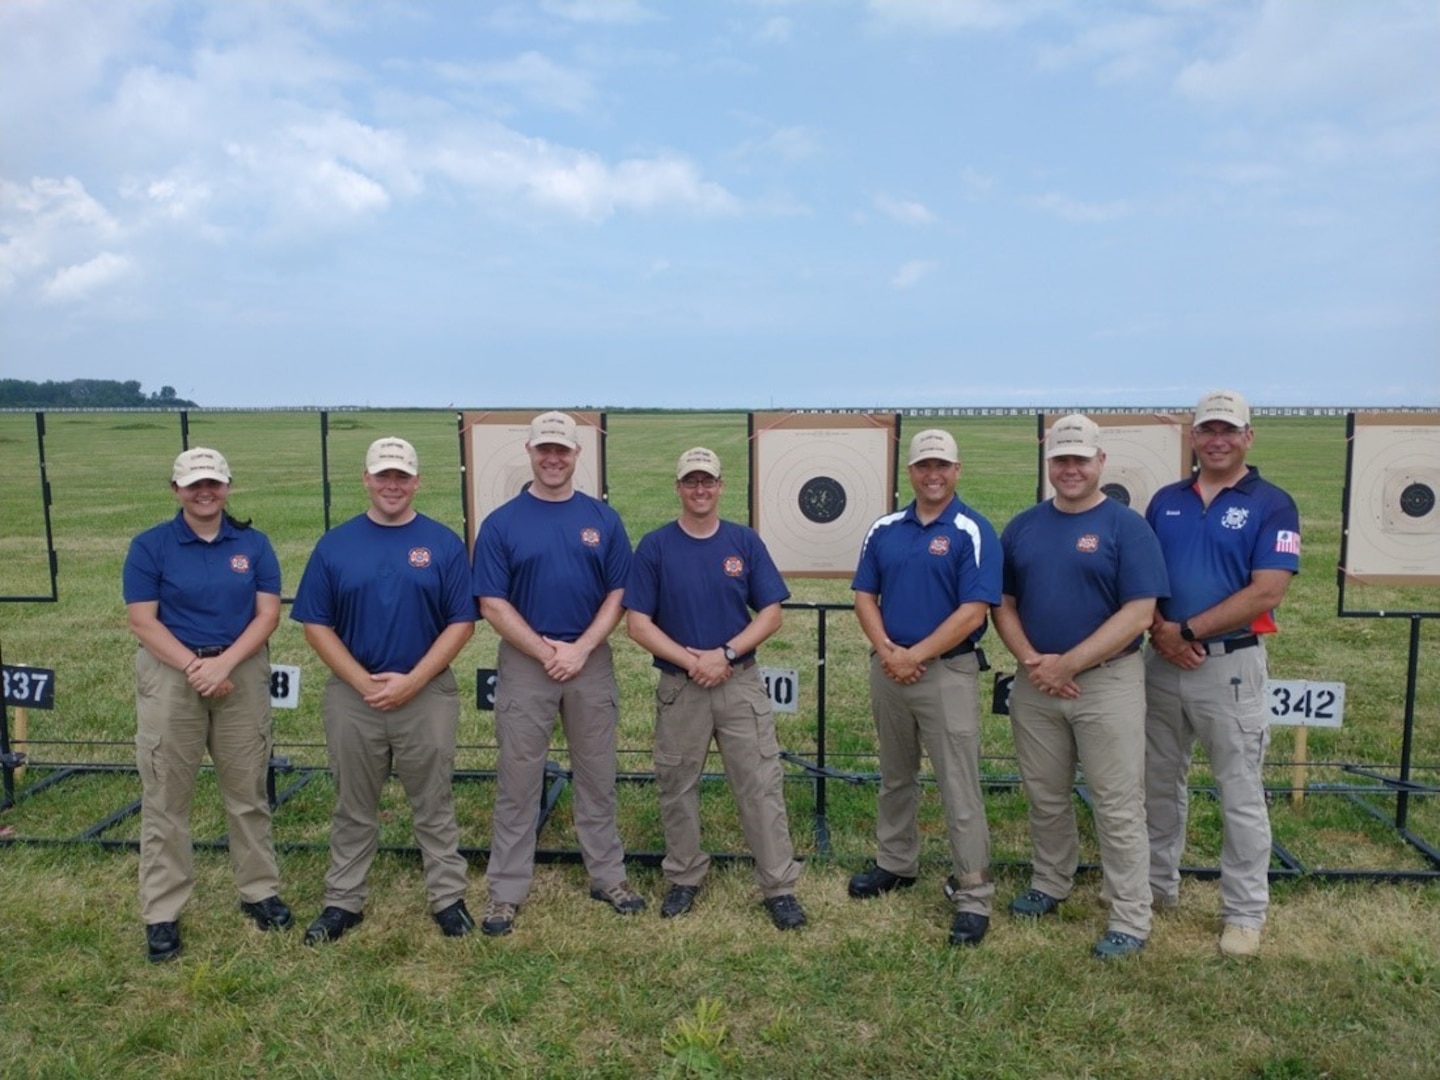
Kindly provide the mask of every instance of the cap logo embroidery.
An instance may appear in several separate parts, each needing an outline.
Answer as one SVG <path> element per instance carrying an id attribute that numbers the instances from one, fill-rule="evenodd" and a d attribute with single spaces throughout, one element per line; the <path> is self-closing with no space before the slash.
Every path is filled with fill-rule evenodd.
<path id="1" fill-rule="evenodd" d="M 581 541 L 585 546 L 594 547 L 599 547 L 601 540 L 599 530 L 592 527 L 586 527 L 581 530 L 580 537 Z"/>
<path id="2" fill-rule="evenodd" d="M 241 573 L 247 573 L 250 569 L 250 563 L 248 557 L 242 554 L 236 554 L 230 560 L 230 567 L 234 572 Z"/>
<path id="3" fill-rule="evenodd" d="M 947 555 L 950 549 L 950 537 L 942 535 L 934 538 L 930 541 L 928 550 L 930 554 L 938 556 L 943 556 Z"/>
<path id="4" fill-rule="evenodd" d="M 1239 530 L 1245 527 L 1249 514 L 1249 509 L 1240 507 L 1232 507 L 1227 509 L 1221 521 L 1221 525 L 1226 529 Z"/>
<path id="5" fill-rule="evenodd" d="M 423 547 L 411 548 L 408 558 L 409 563 L 412 567 L 421 568 L 429 567 L 432 559 L 432 555 L 430 549 Z"/>
<path id="6" fill-rule="evenodd" d="M 738 578 L 744 573 L 744 561 L 738 556 L 732 555 L 726 557 L 723 562 L 723 569 L 725 574 L 733 578 Z"/>
<path id="7" fill-rule="evenodd" d="M 1076 551 L 1087 553 L 1092 553 L 1097 551 L 1099 547 L 1099 537 L 1095 534 L 1085 534 L 1078 538 L 1076 544 Z"/>

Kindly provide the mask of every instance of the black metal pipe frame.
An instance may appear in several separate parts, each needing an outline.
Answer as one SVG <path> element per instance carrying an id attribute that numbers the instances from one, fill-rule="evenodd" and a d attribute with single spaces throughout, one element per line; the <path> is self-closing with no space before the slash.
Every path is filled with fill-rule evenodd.
<path id="1" fill-rule="evenodd" d="M 1298 879 L 1351 880 L 1391 883 L 1440 880 L 1440 849 L 1405 828 L 1396 834 L 1430 863 L 1432 869 L 1311 867 L 1278 842 L 1271 846 L 1279 865 L 1268 872 L 1271 881 Z M 1377 776 L 1378 782 L 1367 786 L 1330 784 L 1306 788 L 1311 797 L 1341 796 L 1385 825 L 1393 827 L 1392 821 L 1368 800 L 1376 798 L 1440 796 L 1440 786 Z M 108 837 L 104 834 L 139 811 L 140 802 L 134 799 L 71 837 L 13 836 L 0 843 L 49 846 L 85 844 L 110 849 L 136 850 L 139 840 Z M 137 775 L 134 765 L 95 763 L 48 763 L 31 761 L 30 768 L 57 770 L 16 793 L 16 801 L 32 798 L 72 780 L 94 774 Z M 269 782 L 274 809 L 281 808 L 317 776 L 329 773 L 328 767 L 292 764 L 286 757 L 274 757 L 271 763 Z M 785 780 L 815 786 L 828 779 L 852 785 L 875 786 L 878 782 L 878 773 L 841 771 L 786 751 L 780 756 L 793 770 Z M 546 780 L 536 818 L 536 837 L 542 834 L 572 778 L 572 772 L 553 760 L 545 763 Z M 579 864 L 581 860 L 579 849 L 562 849 L 538 847 L 535 861 L 552 864 Z M 455 783 L 491 783 L 496 778 L 493 769 L 456 769 L 452 775 Z M 626 851 L 626 864 L 658 868 L 664 852 Z M 1011 791 L 1021 786 L 1017 775 L 983 777 L 987 791 Z M 275 842 L 281 852 L 328 850 L 328 842 Z M 1182 874 L 1202 881 L 1219 878 L 1217 866 L 1184 866 Z M 750 855 L 743 852 L 715 852 L 711 857 L 720 863 L 749 863 Z M 228 837 L 197 841 L 193 845 L 200 850 L 228 850 Z M 616 778 L 623 783 L 647 784 L 655 782 L 650 773 L 622 773 Z M 488 847 L 462 845 L 461 852 L 470 859 L 488 858 Z M 1211 785 L 1193 785 L 1191 795 L 1218 800 L 1218 791 Z M 418 856 L 418 849 L 412 845 L 382 845 L 380 851 Z M 1083 783 L 1076 784 L 1076 795 L 1089 808 L 1091 793 Z M 702 783 L 724 783 L 724 772 L 703 773 Z M 996 860 L 996 867 L 1026 867 L 1027 860 Z M 829 862 L 831 855 L 828 844 L 811 858 Z M 1291 788 L 1266 788 L 1272 798 L 1288 794 Z M 1089 874 L 1100 869 L 1097 863 L 1083 863 L 1078 869 Z M 276 776 L 294 777 L 283 789 L 276 790 Z M 922 777 L 922 783 L 933 784 L 932 777 Z"/>

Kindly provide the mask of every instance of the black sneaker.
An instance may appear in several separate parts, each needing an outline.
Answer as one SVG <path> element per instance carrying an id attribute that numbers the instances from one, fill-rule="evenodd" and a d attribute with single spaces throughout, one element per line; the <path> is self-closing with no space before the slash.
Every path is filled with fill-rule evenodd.
<path id="1" fill-rule="evenodd" d="M 177 923 L 172 921 L 146 925 L 147 957 L 150 962 L 157 963 L 173 960 L 181 953 L 182 945 Z"/>
<path id="2" fill-rule="evenodd" d="M 467 908 L 462 898 L 438 912 L 434 912 L 432 916 L 444 935 L 450 937 L 461 937 L 469 935 L 475 927 L 475 923 Z"/>
<path id="3" fill-rule="evenodd" d="M 240 901 L 240 910 L 253 919 L 260 930 L 266 931 L 287 929 L 294 922 L 291 910 L 277 895 L 255 902 Z"/>
<path id="4" fill-rule="evenodd" d="M 337 940 L 346 932 L 363 921 L 363 913 L 350 911 L 333 906 L 327 906 L 306 930 L 304 943 L 309 946 Z"/>
<path id="5" fill-rule="evenodd" d="M 805 913 L 797 898 L 792 893 L 774 897 L 766 898 L 763 902 L 776 928 L 783 931 L 798 928 L 805 925 L 807 920 Z"/>
<path id="6" fill-rule="evenodd" d="M 671 886 L 663 899 L 660 911 L 660 918 L 673 918 L 681 916 L 689 912 L 699 891 L 699 886 L 693 886 L 676 884 Z"/>
<path id="7" fill-rule="evenodd" d="M 958 946 L 977 946 L 984 938 L 988 929 L 989 921 L 988 916 L 967 912 L 958 912 L 954 918 L 949 935 L 950 944 Z"/>
<path id="8" fill-rule="evenodd" d="M 867 869 L 852 876 L 849 881 L 848 892 L 852 898 L 874 898 L 898 888 L 909 888 L 915 884 L 916 878 L 897 875 L 880 867 L 876 863 Z"/>

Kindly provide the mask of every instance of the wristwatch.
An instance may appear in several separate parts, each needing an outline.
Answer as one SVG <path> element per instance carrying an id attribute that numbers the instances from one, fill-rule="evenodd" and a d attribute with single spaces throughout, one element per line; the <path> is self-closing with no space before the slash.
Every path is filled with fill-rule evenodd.
<path id="1" fill-rule="evenodd" d="M 1196 634 L 1190 626 L 1187 619 L 1180 624 L 1180 636 L 1187 642 L 1194 642 L 1196 639 Z"/>
<path id="2" fill-rule="evenodd" d="M 739 655 L 729 644 L 725 644 L 722 649 L 723 655 L 728 664 L 733 664 L 739 660 Z"/>

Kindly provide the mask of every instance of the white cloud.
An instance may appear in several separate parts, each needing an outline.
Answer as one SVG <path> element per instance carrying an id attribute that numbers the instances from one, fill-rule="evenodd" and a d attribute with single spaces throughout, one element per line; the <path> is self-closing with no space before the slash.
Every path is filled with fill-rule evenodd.
<path id="1" fill-rule="evenodd" d="M 939 268 L 940 262 L 924 260 L 912 260 L 901 265 L 892 277 L 890 281 L 891 286 L 898 290 L 910 289 Z"/>
<path id="2" fill-rule="evenodd" d="M 594 82 L 589 74 L 579 69 L 561 65 L 543 54 L 532 49 L 504 62 L 459 64 L 448 60 L 431 66 L 445 80 L 457 84 L 512 92 L 538 105 L 571 113 L 582 113 L 591 107 L 596 97 Z"/>
<path id="3" fill-rule="evenodd" d="M 950 31 L 990 30 L 1020 25 L 1040 16 L 1055 5 L 1044 0 L 868 0 L 867 8 L 873 20 L 882 25 L 910 29 Z"/>
<path id="4" fill-rule="evenodd" d="M 874 196 L 872 201 L 878 210 L 893 221 L 908 226 L 921 226 L 933 224 L 937 221 L 936 216 L 922 203 L 915 201 L 895 198 L 882 193 Z"/>
<path id="5" fill-rule="evenodd" d="M 1083 202 L 1055 192 L 1048 192 L 1032 201 L 1039 209 L 1073 223 L 1091 224 L 1111 221 L 1129 216 L 1131 209 L 1128 203 L 1121 201 L 1103 203 Z"/>
<path id="6" fill-rule="evenodd" d="M 71 303 L 85 299 L 91 294 L 129 275 L 134 270 L 134 264 L 128 257 L 110 252 L 103 252 L 82 264 L 63 268 L 55 273 L 41 290 L 41 299 L 48 303 Z"/>
<path id="7" fill-rule="evenodd" d="M 0 179 L 0 292 L 8 292 L 29 280 L 45 276 L 55 268 L 91 258 L 96 250 L 113 244 L 123 236 L 119 223 L 73 176 L 61 179 L 35 178 L 27 186 Z"/>
<path id="8" fill-rule="evenodd" d="M 542 7 L 545 12 L 560 19 L 583 24 L 599 24 L 632 25 L 651 21 L 660 17 L 637 0 L 542 0 Z"/>
<path id="9" fill-rule="evenodd" d="M 768 44 L 776 44 L 790 41 L 794 28 L 793 20 L 787 17 L 777 16 L 766 20 L 756 32 L 754 36 L 756 41 Z"/>

